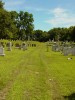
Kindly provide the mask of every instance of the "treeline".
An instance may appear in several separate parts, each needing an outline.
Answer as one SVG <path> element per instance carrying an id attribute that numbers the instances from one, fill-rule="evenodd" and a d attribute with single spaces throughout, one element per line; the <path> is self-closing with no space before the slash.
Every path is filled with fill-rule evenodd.
<path id="1" fill-rule="evenodd" d="M 49 40 L 53 40 L 58 41 L 58 40 L 63 41 L 67 41 L 65 40 L 70 41 L 75 41 L 75 26 L 72 26 L 68 28 L 55 28 L 48 30 L 50 31 L 35 30 L 34 31 L 34 26 L 33 21 L 34 23 L 33 15 L 27 12 L 20 11 L 19 13 L 15 11 L 10 11 L 10 12 L 4 9 L 4 4 L 1 0 L 0 2 L 0 39 L 8 39 L 19 40 L 17 39 L 22 40 L 27 40 L 29 39 L 37 41 L 44 42 Z"/>

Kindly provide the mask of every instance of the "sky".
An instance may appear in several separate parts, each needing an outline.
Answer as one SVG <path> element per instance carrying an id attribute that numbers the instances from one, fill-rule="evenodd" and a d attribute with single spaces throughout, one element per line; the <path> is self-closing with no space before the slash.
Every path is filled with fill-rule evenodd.
<path id="1" fill-rule="evenodd" d="M 34 22 L 34 29 L 37 30 L 39 29 L 44 31 L 48 31 L 53 28 L 62 27 L 67 27 L 74 26 L 75 24 L 75 0 L 1 0 L 5 3 L 4 8 L 9 11 L 14 11 L 14 10 L 18 12 L 21 11 L 28 12 L 33 14 Z"/>

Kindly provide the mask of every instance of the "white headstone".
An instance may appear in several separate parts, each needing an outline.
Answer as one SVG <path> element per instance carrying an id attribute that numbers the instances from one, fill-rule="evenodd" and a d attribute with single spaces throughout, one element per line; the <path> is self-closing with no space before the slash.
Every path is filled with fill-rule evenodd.
<path id="1" fill-rule="evenodd" d="M 5 55 L 4 52 L 4 48 L 2 47 L 0 47 L 0 56 L 4 56 Z"/>

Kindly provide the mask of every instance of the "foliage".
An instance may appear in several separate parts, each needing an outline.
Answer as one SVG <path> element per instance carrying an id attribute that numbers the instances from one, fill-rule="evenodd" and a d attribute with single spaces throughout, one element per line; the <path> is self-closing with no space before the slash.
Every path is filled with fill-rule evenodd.
<path id="1" fill-rule="evenodd" d="M 10 12 L 5 10 L 3 6 L 4 4 L 2 1 L 2 0 L 0 2 L 0 39 L 9 39 L 18 40 L 16 39 L 23 40 L 29 40 L 27 39 L 38 41 L 43 42 L 51 40 L 60 41 L 75 41 L 75 26 L 71 26 L 68 28 L 59 28 L 61 27 L 51 29 L 47 32 L 42 30 L 34 30 L 34 28 L 33 21 L 34 23 L 33 15 L 27 12 L 22 11 L 18 12 L 14 11 L 10 11 Z"/>
<path id="2" fill-rule="evenodd" d="M 0 9 L 4 9 L 3 8 L 4 2 L 3 4 L 2 0 L 0 0 Z"/>
<path id="3" fill-rule="evenodd" d="M 34 19 L 33 21 L 33 15 L 28 13 L 29 12 L 25 12 L 21 11 L 18 13 L 16 11 L 12 11 L 10 12 L 6 11 L 3 7 L 3 4 L 1 0 L 0 4 L 1 8 L 0 6 L 0 20 L 1 18 L 0 23 L 0 35 L 1 33 L 0 38 L 9 39 L 19 39 L 23 40 L 27 39 L 29 35 L 33 36 L 30 34 L 32 34 L 34 26 L 33 23 Z"/>
<path id="4" fill-rule="evenodd" d="M 36 41 L 45 42 L 48 40 L 48 35 L 46 31 L 39 30 L 35 30 L 34 33 L 33 37 L 34 37 Z"/>
<path id="5" fill-rule="evenodd" d="M 28 39 L 28 36 L 31 35 L 34 27 L 33 28 L 33 23 L 34 19 L 33 21 L 33 15 L 28 13 L 29 12 L 26 12 L 20 11 L 18 15 L 16 20 L 16 24 L 18 29 L 18 38 L 20 38 L 22 40 Z"/>

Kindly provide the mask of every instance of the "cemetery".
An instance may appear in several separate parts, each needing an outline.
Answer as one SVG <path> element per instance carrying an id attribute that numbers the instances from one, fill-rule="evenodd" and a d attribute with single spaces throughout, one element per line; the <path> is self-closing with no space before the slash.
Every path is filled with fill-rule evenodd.
<path id="1" fill-rule="evenodd" d="M 63 0 L 43 0 L 12 0 L 0 0 L 0 100 L 75 100 L 75 15 L 74 13 L 75 5 L 74 1 L 70 0 L 68 2 Z"/>
<path id="2" fill-rule="evenodd" d="M 51 98 L 55 98 L 60 100 L 64 100 L 65 96 L 72 92 L 73 90 L 74 92 L 75 81 L 74 83 L 75 73 L 75 48 L 73 44 L 71 47 L 71 44 L 65 44 L 65 46 L 61 45 L 61 43 L 55 42 L 40 43 L 40 42 L 31 41 L 31 46 L 28 46 L 29 42 L 15 41 L 6 41 L 7 42 L 3 42 L 4 44 L 4 48 L 2 45 L 0 48 L 0 75 L 1 79 L 0 82 L 0 100 L 4 99 L 5 97 L 5 100 L 10 100 L 10 98 L 16 99 L 17 100 L 17 95 L 19 100 L 24 100 L 28 99 L 28 100 L 37 98 L 38 99 L 42 98 L 40 99 L 46 98 L 46 100 L 48 100 Z M 21 44 L 21 49 L 17 48 L 15 48 L 20 46 Z M 37 45 L 33 47 L 33 44 L 35 44 Z M 39 91 L 39 94 L 36 93 Z M 13 93 L 15 93 L 14 97 L 13 94 Z M 1 41 L 5 41 L 3 40 L 0 41 L 1 44 Z M 45 89 L 47 90 L 49 91 L 45 91 Z M 32 95 L 36 94 L 35 95 L 35 96 Z M 48 48 L 48 52 L 47 50 Z M 19 94 L 20 92 L 20 96 Z M 42 86 L 44 87 L 41 87 Z M 54 91 L 51 91 L 52 90 Z"/>

